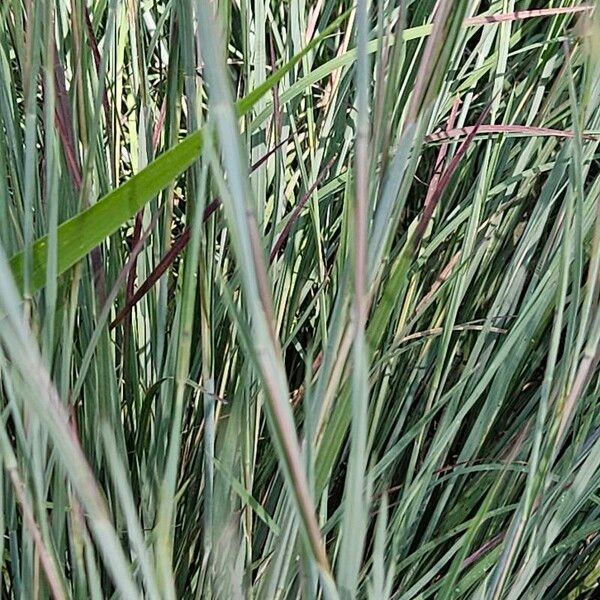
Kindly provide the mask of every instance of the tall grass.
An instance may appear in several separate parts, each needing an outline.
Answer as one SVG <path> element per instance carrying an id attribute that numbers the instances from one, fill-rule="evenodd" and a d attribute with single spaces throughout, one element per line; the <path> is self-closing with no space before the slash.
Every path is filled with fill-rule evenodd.
<path id="1" fill-rule="evenodd" d="M 600 577 L 600 48 L 597 10 L 570 0 L 537 3 L 527 0 L 236 1 L 180 0 L 4 0 L 0 5 L 0 437 L 1 596 L 9 598 L 299 598 L 442 599 L 594 598 Z"/>

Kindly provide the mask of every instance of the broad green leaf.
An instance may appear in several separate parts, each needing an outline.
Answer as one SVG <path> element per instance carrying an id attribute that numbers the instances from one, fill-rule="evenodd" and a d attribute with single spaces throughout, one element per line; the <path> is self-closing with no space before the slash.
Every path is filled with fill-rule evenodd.
<path id="1" fill-rule="evenodd" d="M 142 207 L 194 163 L 201 155 L 204 131 L 200 129 L 166 152 L 115 190 L 105 196 L 92 206 L 62 224 L 57 231 L 58 264 L 57 275 L 63 274 L 137 213 Z M 262 84 L 235 104 L 239 116 L 247 114 L 260 99 L 267 93 L 305 56 L 333 32 L 351 14 L 351 9 L 338 17 L 303 49 Z M 48 236 L 43 236 L 32 245 L 32 265 L 29 291 L 34 292 L 45 286 L 48 246 Z M 23 289 L 23 270 L 25 254 L 21 252 L 10 259 L 10 265 L 19 289 Z"/>

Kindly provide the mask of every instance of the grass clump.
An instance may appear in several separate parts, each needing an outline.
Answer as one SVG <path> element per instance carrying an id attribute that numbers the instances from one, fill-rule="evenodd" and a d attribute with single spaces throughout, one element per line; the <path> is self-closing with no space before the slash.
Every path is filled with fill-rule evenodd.
<path id="1" fill-rule="evenodd" d="M 470 598 L 593 598 L 600 575 L 600 377 L 600 186 L 599 29 L 595 7 L 562 0 L 541 8 L 528 0 L 250 2 L 71 0 L 5 0 L 0 6 L 0 420 L 2 597 L 23 598 Z"/>

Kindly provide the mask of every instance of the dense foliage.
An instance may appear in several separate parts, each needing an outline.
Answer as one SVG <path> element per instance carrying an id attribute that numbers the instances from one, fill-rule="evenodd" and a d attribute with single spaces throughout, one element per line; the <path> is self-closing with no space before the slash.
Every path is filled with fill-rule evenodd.
<path id="1" fill-rule="evenodd" d="M 252 598 L 491 599 L 592 598 L 600 575 L 600 174 L 600 28 L 595 10 L 571 0 L 337 0 L 3 0 L 0 4 L 0 418 L 2 598 Z"/>

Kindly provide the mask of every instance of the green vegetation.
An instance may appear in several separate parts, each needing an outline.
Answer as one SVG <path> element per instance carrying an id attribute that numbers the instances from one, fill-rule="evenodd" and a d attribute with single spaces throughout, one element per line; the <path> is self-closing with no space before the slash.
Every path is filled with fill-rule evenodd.
<path id="1" fill-rule="evenodd" d="M 423 0 L 274 0 L 3 0 L 0 4 L 0 472 L 2 598 L 158 598 L 491 599 L 593 598 L 600 573 L 600 14 L 571 0 Z"/>

